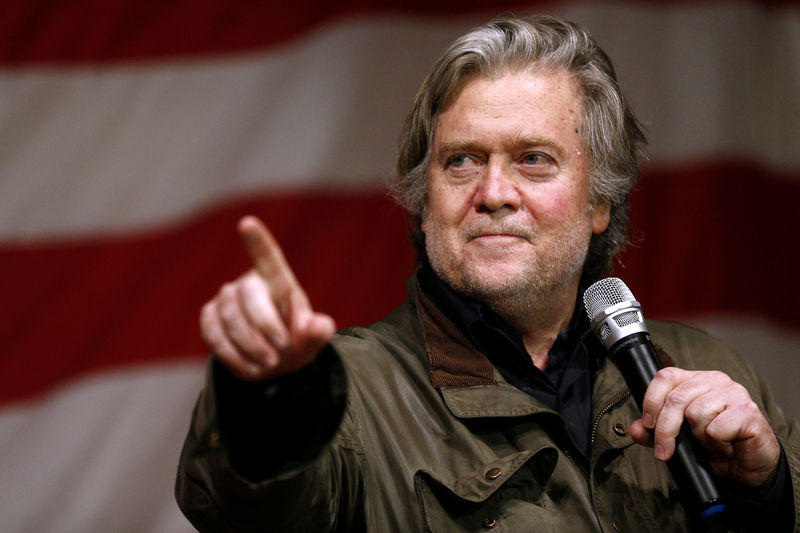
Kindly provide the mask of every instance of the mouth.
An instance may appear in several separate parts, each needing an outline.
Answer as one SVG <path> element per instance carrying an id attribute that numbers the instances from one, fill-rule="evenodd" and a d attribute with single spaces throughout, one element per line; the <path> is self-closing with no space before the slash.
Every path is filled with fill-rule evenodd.
<path id="1" fill-rule="evenodd" d="M 469 232 L 467 236 L 469 240 L 485 238 L 500 238 L 529 240 L 529 235 L 528 235 L 521 231 L 515 231 L 506 229 L 504 230 L 479 231 Z"/>
<path id="2" fill-rule="evenodd" d="M 470 227 L 465 228 L 467 240 L 486 239 L 503 239 L 507 240 L 516 239 L 531 241 L 533 229 L 521 224 L 516 224 L 509 220 L 504 221 L 499 221 L 495 224 L 475 224 Z"/>
<path id="3" fill-rule="evenodd" d="M 533 243 L 533 239 L 535 231 L 531 228 L 521 224 L 513 223 L 510 219 L 493 224 L 476 224 L 471 227 L 467 227 L 465 234 L 467 242 L 479 243 L 496 246 L 509 246 L 522 243 Z"/>
<path id="4" fill-rule="evenodd" d="M 487 233 L 483 234 L 477 235 L 469 237 L 472 239 L 493 238 L 513 238 L 520 239 L 525 238 L 519 235 L 506 233 Z"/>
<path id="5" fill-rule="evenodd" d="M 487 233 L 483 234 L 471 236 L 470 237 L 469 241 L 479 244 L 483 244 L 496 246 L 511 245 L 518 243 L 522 241 L 527 242 L 528 240 L 526 237 L 514 234 L 504 233 Z"/>

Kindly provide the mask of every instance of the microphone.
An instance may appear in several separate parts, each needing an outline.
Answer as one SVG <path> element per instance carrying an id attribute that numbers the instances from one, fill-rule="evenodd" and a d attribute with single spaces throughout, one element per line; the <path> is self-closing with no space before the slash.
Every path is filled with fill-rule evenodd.
<path id="1" fill-rule="evenodd" d="M 624 282 L 618 278 L 606 278 L 591 285 L 584 293 L 584 303 L 592 328 L 608 352 L 610 358 L 618 367 L 640 410 L 647 387 L 662 366 L 653 347 L 648 329 L 643 318 L 641 306 Z M 718 489 L 709 463 L 702 448 L 691 433 L 685 420 L 676 441 L 675 453 L 666 463 L 680 492 L 683 503 L 690 515 L 705 521 L 719 519 L 726 509 Z"/>

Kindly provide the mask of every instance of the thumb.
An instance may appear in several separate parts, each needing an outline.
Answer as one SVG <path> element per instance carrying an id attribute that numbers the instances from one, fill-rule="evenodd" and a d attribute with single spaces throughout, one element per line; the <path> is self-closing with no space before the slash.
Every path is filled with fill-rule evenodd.
<path id="1" fill-rule="evenodd" d="M 332 338 L 336 330 L 335 320 L 327 314 L 314 312 L 309 318 L 305 325 L 303 338 L 305 339 L 305 349 L 311 352 L 318 353 Z"/>
<path id="2" fill-rule="evenodd" d="M 294 332 L 292 345 L 285 351 L 275 375 L 282 375 L 296 372 L 314 360 L 330 341 L 335 332 L 335 323 L 330 316 L 320 313 L 303 313 L 296 323 L 296 332 Z"/>
<path id="3" fill-rule="evenodd" d="M 649 447 L 653 447 L 653 436 L 652 431 L 646 429 L 641 419 L 638 419 L 631 424 L 630 429 L 630 434 L 634 441 L 641 445 Z"/>

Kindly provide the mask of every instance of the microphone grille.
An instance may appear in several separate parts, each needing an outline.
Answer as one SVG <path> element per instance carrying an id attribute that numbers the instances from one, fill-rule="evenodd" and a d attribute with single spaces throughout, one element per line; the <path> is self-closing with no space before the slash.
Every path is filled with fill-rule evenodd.
<path id="1" fill-rule="evenodd" d="M 609 307 L 627 301 L 635 301 L 633 294 L 627 286 L 621 279 L 614 277 L 610 277 L 601 280 L 590 286 L 584 293 L 583 299 L 586 310 L 590 320 L 593 321 L 598 314 Z"/>

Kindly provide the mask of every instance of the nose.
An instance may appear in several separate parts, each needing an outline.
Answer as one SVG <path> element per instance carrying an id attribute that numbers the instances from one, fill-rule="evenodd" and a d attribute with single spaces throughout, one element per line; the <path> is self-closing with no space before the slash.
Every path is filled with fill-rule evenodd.
<path id="1" fill-rule="evenodd" d="M 474 203 L 475 209 L 480 212 L 494 212 L 506 208 L 514 211 L 520 208 L 521 202 L 520 194 L 511 175 L 511 169 L 501 161 L 490 161 L 481 177 L 475 194 Z"/>

